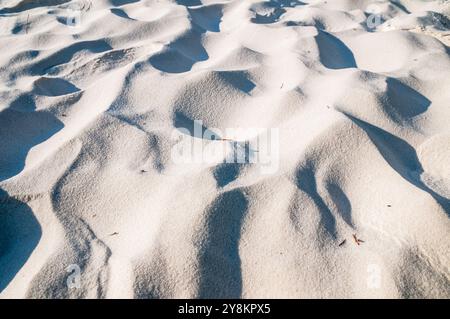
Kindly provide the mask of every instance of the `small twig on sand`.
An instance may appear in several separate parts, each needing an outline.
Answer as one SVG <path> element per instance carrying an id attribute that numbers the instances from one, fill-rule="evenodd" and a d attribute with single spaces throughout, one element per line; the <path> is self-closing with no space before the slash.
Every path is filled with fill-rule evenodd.
<path id="1" fill-rule="evenodd" d="M 339 246 L 343 246 L 346 242 L 346 239 L 344 239 L 339 245 Z"/>
<path id="2" fill-rule="evenodd" d="M 357 238 L 356 234 L 353 234 L 353 238 L 357 245 L 361 245 L 360 244 L 365 242 L 362 240 Z"/>

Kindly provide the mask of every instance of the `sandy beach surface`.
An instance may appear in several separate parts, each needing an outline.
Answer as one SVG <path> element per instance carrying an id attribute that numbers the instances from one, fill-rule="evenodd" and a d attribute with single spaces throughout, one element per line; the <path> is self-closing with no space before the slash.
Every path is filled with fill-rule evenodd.
<path id="1" fill-rule="evenodd" d="M 0 298 L 450 298 L 450 0 L 113 0 L 1 0 L 0 13 Z"/>

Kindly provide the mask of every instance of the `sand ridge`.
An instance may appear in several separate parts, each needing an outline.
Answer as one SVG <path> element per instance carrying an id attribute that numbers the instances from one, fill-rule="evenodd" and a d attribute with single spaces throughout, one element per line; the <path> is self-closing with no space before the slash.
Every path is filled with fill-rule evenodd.
<path id="1" fill-rule="evenodd" d="M 450 298 L 450 108 L 449 1 L 301 0 L 155 0 L 43 1 L 7 0 L 0 9 L 0 121 L 0 298 Z M 196 121 L 202 121 L 203 131 L 225 132 L 230 128 L 264 128 L 278 130 L 276 170 L 264 175 L 259 163 L 202 162 L 181 166 L 173 161 L 174 133 L 178 127 L 193 142 L 233 151 L 257 136 L 244 136 L 239 144 L 224 135 L 216 140 L 191 136 Z M 372 14 L 380 23 L 374 26 L 367 23 Z"/>

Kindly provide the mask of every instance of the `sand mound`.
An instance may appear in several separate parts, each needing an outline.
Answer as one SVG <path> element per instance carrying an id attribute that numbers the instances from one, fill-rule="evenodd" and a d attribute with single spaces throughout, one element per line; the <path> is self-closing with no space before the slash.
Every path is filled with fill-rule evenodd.
<path id="1" fill-rule="evenodd" d="M 19 298 L 297 298 L 301 297 L 340 298 L 450 298 L 450 74 L 449 23 L 450 5 L 448 1 L 292 0 L 163 0 L 29 1 L 7 0 L 0 9 L 0 101 L 0 296 Z M 191 144 L 191 162 L 174 161 L 180 139 Z M 230 161 L 230 154 L 244 159 Z"/>

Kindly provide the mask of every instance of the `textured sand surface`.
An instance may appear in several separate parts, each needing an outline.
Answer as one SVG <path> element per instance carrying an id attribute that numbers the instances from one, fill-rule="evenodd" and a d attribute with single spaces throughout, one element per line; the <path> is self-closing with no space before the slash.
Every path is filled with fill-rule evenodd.
<path id="1" fill-rule="evenodd" d="M 0 298 L 177 298 L 450 298 L 450 1 L 300 0 L 221 0 L 84 0 L 0 1 L 0 249 Z M 229 128 L 265 128 L 278 130 L 275 171 L 262 173 L 261 163 L 199 163 L 184 165 L 173 162 L 174 132 L 190 132 L 195 120 L 201 120 L 206 131 L 225 131 Z M 236 146 L 235 141 L 201 139 L 187 135 L 188 139 L 229 150 Z M 256 136 L 242 136 L 241 141 L 251 141 Z"/>

